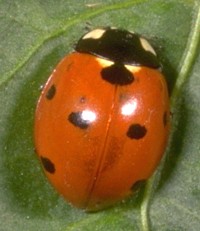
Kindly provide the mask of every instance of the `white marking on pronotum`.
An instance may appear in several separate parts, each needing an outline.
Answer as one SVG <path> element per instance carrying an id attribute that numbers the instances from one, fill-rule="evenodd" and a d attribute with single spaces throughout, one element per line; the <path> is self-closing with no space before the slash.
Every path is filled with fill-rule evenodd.
<path id="1" fill-rule="evenodd" d="M 114 64 L 114 62 L 103 58 L 96 58 L 96 59 L 101 66 L 103 68 L 108 67 Z"/>
<path id="2" fill-rule="evenodd" d="M 150 52 L 156 56 L 156 52 L 155 51 L 146 39 L 142 38 L 140 38 L 140 41 L 142 46 L 145 50 Z"/>
<path id="3" fill-rule="evenodd" d="M 138 72 L 142 69 L 141 68 L 140 66 L 129 65 L 125 65 L 125 66 L 129 71 L 134 72 L 132 73 Z"/>
<path id="4" fill-rule="evenodd" d="M 114 62 L 103 58 L 100 58 L 96 57 L 96 59 L 101 66 L 103 68 L 108 67 L 114 64 Z M 132 72 L 138 72 L 142 69 L 141 68 L 140 66 L 132 65 L 124 65 L 126 68 L 127 69 Z"/>
<path id="5" fill-rule="evenodd" d="M 84 36 L 83 37 L 82 39 L 90 39 L 88 38 L 94 39 L 98 39 L 102 37 L 105 32 L 105 30 L 103 29 L 94 29 L 96 30 L 92 30 L 92 31 L 88 33 Z"/>

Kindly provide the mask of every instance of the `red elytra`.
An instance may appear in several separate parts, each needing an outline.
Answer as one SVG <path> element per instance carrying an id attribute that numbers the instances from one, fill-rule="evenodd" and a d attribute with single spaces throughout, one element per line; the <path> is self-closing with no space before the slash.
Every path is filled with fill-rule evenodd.
<path id="1" fill-rule="evenodd" d="M 58 65 L 47 82 L 38 101 L 35 118 L 35 142 L 36 150 L 43 165 L 46 175 L 57 190 L 70 202 L 77 207 L 89 210 L 97 210 L 108 206 L 133 193 L 134 186 L 137 182 L 148 179 L 152 174 L 157 166 L 164 152 L 169 132 L 169 99 L 165 79 L 158 69 L 142 65 L 133 65 L 125 64 L 121 61 L 110 60 L 91 54 L 76 51 L 65 57 Z"/>

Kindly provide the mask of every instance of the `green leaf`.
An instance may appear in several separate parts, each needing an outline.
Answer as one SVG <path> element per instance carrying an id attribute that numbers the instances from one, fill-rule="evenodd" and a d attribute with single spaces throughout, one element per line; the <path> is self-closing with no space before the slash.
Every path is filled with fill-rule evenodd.
<path id="1" fill-rule="evenodd" d="M 200 109 L 199 105 L 200 91 L 200 5 L 199 0 L 150 0 L 134 0 L 130 1 L 112 0 L 85 1 L 61 0 L 56 1 L 50 0 L 43 1 L 35 0 L 26 1 L 20 0 L 0 0 L 0 7 L 0 165 L 0 231 L 33 231 L 110 230 L 127 230 L 160 231 L 199 230 L 200 224 L 199 214 L 200 208 L 200 160 L 199 156 L 200 150 L 199 136 L 200 132 Z M 40 88 L 45 82 L 60 59 L 73 50 L 73 46 L 82 34 L 86 32 L 88 27 L 93 28 L 98 26 L 115 26 L 138 32 L 148 38 L 155 47 L 162 63 L 164 73 L 168 82 L 171 96 L 172 126 L 170 140 L 165 157 L 157 172 L 147 183 L 136 196 L 124 201 L 109 209 L 92 214 L 73 208 L 60 197 L 49 184 L 44 176 L 34 151 L 33 138 L 33 121 L 35 108 L 40 92 Z"/>

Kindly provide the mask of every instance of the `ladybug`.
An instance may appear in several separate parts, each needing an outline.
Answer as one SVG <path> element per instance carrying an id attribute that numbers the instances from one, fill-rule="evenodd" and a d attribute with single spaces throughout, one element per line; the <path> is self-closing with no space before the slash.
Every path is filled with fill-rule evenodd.
<path id="1" fill-rule="evenodd" d="M 94 211 L 107 207 L 120 200 L 132 194 L 138 182 L 146 180 L 152 175 L 164 152 L 169 134 L 169 100 L 166 82 L 160 70 L 160 64 L 154 50 L 145 38 L 135 33 L 111 27 L 94 29 L 82 36 L 76 45 L 75 51 L 63 58 L 54 70 L 43 89 L 36 108 L 34 137 L 35 141 L 36 151 L 40 159 L 46 175 L 52 184 L 71 204 L 89 211 Z"/>

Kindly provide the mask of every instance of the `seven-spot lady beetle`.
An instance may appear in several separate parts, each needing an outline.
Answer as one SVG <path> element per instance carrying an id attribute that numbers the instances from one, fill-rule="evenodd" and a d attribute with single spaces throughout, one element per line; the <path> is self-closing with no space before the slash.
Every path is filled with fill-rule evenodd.
<path id="1" fill-rule="evenodd" d="M 158 164 L 164 152 L 169 132 L 169 101 L 167 88 L 165 80 L 160 71 L 160 66 L 155 52 L 147 40 L 137 34 L 125 30 L 110 28 L 99 28 L 91 31 L 81 37 L 76 46 L 75 51 L 68 55 L 59 63 L 46 83 L 38 102 L 35 118 L 35 140 L 36 150 L 44 168 L 46 175 L 57 190 L 69 201 L 76 206 L 88 210 L 97 210 L 108 206 L 132 193 L 135 184 L 150 177 Z"/>

